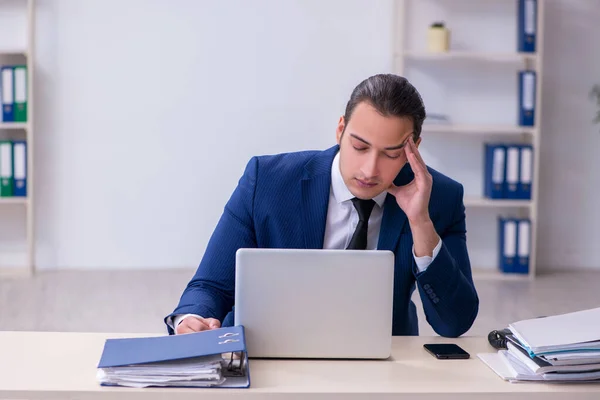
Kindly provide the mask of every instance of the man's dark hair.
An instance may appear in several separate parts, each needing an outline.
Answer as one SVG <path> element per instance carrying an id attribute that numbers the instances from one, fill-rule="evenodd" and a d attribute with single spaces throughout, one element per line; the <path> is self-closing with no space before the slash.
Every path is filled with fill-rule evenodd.
<path id="1" fill-rule="evenodd" d="M 426 115 L 425 108 L 421 96 L 414 86 L 405 78 L 393 74 L 379 74 L 370 77 L 361 82 L 353 91 L 347 104 L 344 116 L 345 123 L 347 125 L 356 106 L 362 102 L 367 102 L 372 106 L 381 114 L 386 117 L 393 116 L 410 118 L 413 122 L 414 126 L 414 133 L 413 137 L 415 141 L 420 137 L 422 125 Z"/>

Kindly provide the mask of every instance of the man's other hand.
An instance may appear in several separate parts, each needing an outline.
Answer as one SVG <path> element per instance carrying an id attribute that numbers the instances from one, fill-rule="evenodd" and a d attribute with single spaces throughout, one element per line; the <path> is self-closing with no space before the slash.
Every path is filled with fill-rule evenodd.
<path id="1" fill-rule="evenodd" d="M 192 316 L 188 316 L 182 320 L 176 328 L 176 334 L 181 334 L 197 332 L 215 329 L 220 328 L 221 324 L 219 320 L 212 318 L 199 318 Z"/>

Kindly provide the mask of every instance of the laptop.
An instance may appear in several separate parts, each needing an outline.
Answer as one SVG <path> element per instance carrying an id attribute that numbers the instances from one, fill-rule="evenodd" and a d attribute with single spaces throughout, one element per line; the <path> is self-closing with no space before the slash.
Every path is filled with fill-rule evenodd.
<path id="1" fill-rule="evenodd" d="M 385 359 L 391 355 L 394 266 L 394 255 L 391 251 L 369 250 L 244 249 L 239 249 L 236 254 L 235 293 L 235 325 L 243 325 L 245 329 L 248 356 L 254 358 L 314 358 L 357 359 Z"/>

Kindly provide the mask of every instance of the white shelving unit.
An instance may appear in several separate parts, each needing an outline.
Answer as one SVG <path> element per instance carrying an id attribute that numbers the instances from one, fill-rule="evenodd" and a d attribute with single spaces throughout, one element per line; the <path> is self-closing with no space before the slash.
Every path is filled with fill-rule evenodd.
<path id="1" fill-rule="evenodd" d="M 516 75 L 507 75 L 526 68 L 537 70 L 535 127 L 518 127 L 516 115 L 498 123 L 498 115 L 507 108 L 487 93 L 491 103 L 486 117 L 479 109 L 477 122 L 451 118 L 449 122 L 425 122 L 422 133 L 424 148 L 429 143 L 439 152 L 424 160 L 429 164 L 431 160 L 440 164 L 433 167 L 444 173 L 460 164 L 460 159 L 451 166 L 440 161 L 451 151 L 439 143 L 464 142 L 473 157 L 481 157 L 481 171 L 474 171 L 467 166 L 464 170 L 449 175 L 465 185 L 465 205 L 467 209 L 467 241 L 471 258 L 474 277 L 482 279 L 522 280 L 533 279 L 536 273 L 536 259 L 539 169 L 541 132 L 540 127 L 541 115 L 544 20 L 544 0 L 537 0 L 536 53 L 522 53 L 517 51 L 517 0 L 494 0 L 478 1 L 456 0 L 395 0 L 395 35 L 393 47 L 394 73 L 407 77 L 423 95 L 428 114 L 440 114 L 440 104 L 447 104 L 451 111 L 463 117 L 468 116 L 468 110 L 457 105 L 492 89 L 507 90 L 509 79 L 513 78 L 515 93 L 517 84 Z M 482 143 L 486 141 L 528 143 L 533 145 L 534 161 L 532 200 L 500 200 L 484 198 L 481 190 L 474 190 L 478 183 L 473 178 L 478 175 L 483 182 L 483 146 L 479 147 L 474 142 Z M 504 274 L 497 267 L 498 253 L 497 228 L 495 217 L 502 214 L 531 218 L 531 245 L 529 274 Z M 456 80 L 454 88 L 470 82 L 472 70 L 492 82 L 499 79 L 504 83 L 490 84 L 491 89 L 474 83 L 471 91 L 462 91 L 455 103 L 453 93 L 442 93 L 438 96 L 422 92 L 422 88 L 439 89 L 445 79 Z M 444 21 L 451 33 L 450 51 L 432 54 L 426 50 L 427 30 L 432 22 Z M 475 225 L 489 235 L 489 239 L 481 239 L 469 228 Z M 477 245 L 489 248 L 487 253 L 479 248 L 473 248 L 473 237 Z M 519 103 L 514 95 L 514 114 Z M 488 116 L 490 121 L 480 121 Z M 420 87 L 420 81 L 427 83 Z"/>
<path id="2" fill-rule="evenodd" d="M 538 57 L 534 54 L 522 53 L 474 53 L 466 51 L 456 51 L 445 53 L 430 53 L 410 51 L 407 51 L 400 55 L 401 57 L 413 60 L 430 61 L 432 60 L 445 62 L 456 61 L 483 62 L 498 63 L 516 63 L 526 61 L 536 61 Z"/>
<path id="3" fill-rule="evenodd" d="M 34 245 L 35 241 L 34 228 L 34 170 L 33 166 L 34 142 L 34 73 L 35 59 L 34 55 L 35 49 L 35 0 L 23 0 L 22 8 L 26 15 L 26 48 L 15 49 L 15 48 L 0 49 L 0 64 L 27 64 L 27 122 L 0 122 L 0 139 L 13 140 L 26 140 L 27 144 L 27 197 L 6 197 L 0 198 L 0 207 L 25 207 L 25 219 L 23 223 L 25 227 L 26 243 L 25 266 L 19 265 L 6 265 L 0 264 L 0 276 L 31 276 L 35 271 L 35 252 Z M 2 6 L 18 4 L 14 1 L 7 3 L 0 2 L 0 13 L 2 13 Z"/>
<path id="4" fill-rule="evenodd" d="M 8 123 L 0 122 L 0 129 L 7 130 L 27 130 L 27 123 L 23 123 L 19 122 L 15 123 Z M 0 56 L 4 55 L 0 51 Z"/>
<path id="5" fill-rule="evenodd" d="M 514 207 L 512 208 L 526 207 L 528 208 L 532 206 L 532 200 L 504 199 L 490 199 L 482 197 L 475 197 L 465 196 L 464 203 L 466 207 Z"/>
<path id="6" fill-rule="evenodd" d="M 433 53 L 409 51 L 406 51 L 397 56 L 400 57 L 415 60 L 432 61 L 430 60 L 441 61 L 453 61 L 458 60 L 478 62 L 507 63 L 514 63 L 526 61 L 537 61 L 537 55 L 528 53 L 521 53 L 517 52 L 513 53 L 477 53 L 465 51 L 456 51 L 445 53 Z"/>
<path id="7" fill-rule="evenodd" d="M 505 126 L 499 125 L 466 125 L 444 124 L 424 124 L 421 132 L 428 133 L 450 133 L 459 134 L 482 135 L 523 135 L 527 134 L 532 135 L 536 133 L 534 128 L 506 125 Z"/>

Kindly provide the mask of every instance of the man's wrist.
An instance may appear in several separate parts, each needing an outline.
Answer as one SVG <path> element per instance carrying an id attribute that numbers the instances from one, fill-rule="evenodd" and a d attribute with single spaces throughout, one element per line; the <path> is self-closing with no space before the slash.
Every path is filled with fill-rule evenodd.
<path id="1" fill-rule="evenodd" d="M 408 218 L 408 221 L 411 227 L 411 230 L 418 229 L 422 229 L 427 228 L 431 225 L 432 227 L 432 221 L 431 221 L 429 213 L 426 213 L 426 214 L 412 218 Z"/>
<path id="2" fill-rule="evenodd" d="M 435 248 L 439 242 L 440 238 L 436 231 L 432 221 L 429 219 L 423 219 L 417 222 L 410 222 L 411 230 L 413 237 L 413 245 L 414 253 L 416 257 L 430 256 L 431 257 Z"/>

